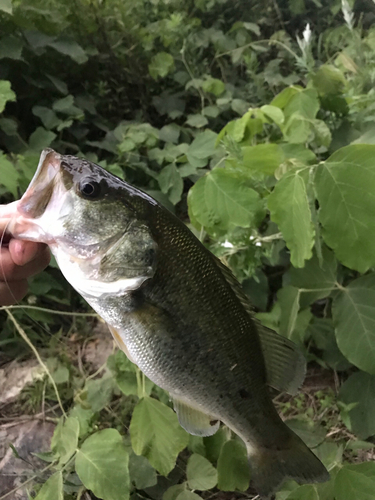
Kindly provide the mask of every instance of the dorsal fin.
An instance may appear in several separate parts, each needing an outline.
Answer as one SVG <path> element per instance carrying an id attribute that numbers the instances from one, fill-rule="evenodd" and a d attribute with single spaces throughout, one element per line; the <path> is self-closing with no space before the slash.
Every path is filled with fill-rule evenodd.
<path id="1" fill-rule="evenodd" d="M 265 361 L 267 376 L 267 381 L 270 386 L 280 391 L 284 391 L 292 395 L 296 393 L 298 389 L 302 384 L 306 373 L 306 363 L 303 355 L 298 348 L 293 342 L 270 329 L 262 325 L 258 319 L 254 317 L 254 310 L 247 296 L 244 292 L 241 286 L 229 268 L 222 263 L 216 256 L 215 260 L 223 275 L 242 305 L 251 317 L 256 326 L 258 332 Z"/>

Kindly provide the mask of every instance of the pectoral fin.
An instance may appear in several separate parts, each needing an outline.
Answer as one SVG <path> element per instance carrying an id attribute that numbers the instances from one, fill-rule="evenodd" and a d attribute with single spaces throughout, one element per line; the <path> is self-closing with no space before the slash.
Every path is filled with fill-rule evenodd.
<path id="1" fill-rule="evenodd" d="M 211 436 L 219 429 L 220 421 L 212 418 L 208 415 L 173 397 L 174 409 L 177 414 L 181 426 L 190 434 L 198 436 Z"/>
<path id="2" fill-rule="evenodd" d="M 132 358 L 121 336 L 117 330 L 117 329 L 113 327 L 107 323 L 107 325 L 109 329 L 119 348 L 125 353 L 128 358 L 132 363 L 136 364 L 134 360 Z"/>

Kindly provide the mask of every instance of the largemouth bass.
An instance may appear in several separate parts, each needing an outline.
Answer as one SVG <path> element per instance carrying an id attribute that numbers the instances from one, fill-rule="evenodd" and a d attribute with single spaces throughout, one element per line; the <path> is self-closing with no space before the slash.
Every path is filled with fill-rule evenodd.
<path id="1" fill-rule="evenodd" d="M 252 318 L 251 307 L 245 294 L 228 268 L 209 252 L 183 223 L 149 196 L 87 160 L 61 155 L 49 149 L 43 151 L 35 176 L 17 206 L 18 213 L 9 227 L 15 237 L 48 244 L 66 278 L 107 323 L 119 346 L 155 384 L 169 391 L 181 425 L 192 435 L 211 436 L 222 422 L 243 439 L 247 448 L 254 486 L 262 496 L 267 497 L 288 477 L 300 483 L 321 482 L 329 479 L 328 473 L 320 461 L 282 421 L 273 405 L 267 385 L 293 394 L 303 381 L 305 370 L 304 359 L 293 343 L 261 325 Z"/>

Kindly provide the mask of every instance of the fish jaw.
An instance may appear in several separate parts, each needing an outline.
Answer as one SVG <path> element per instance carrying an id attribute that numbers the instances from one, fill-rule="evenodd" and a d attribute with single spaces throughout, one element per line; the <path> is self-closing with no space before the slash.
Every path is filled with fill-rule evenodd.
<path id="1" fill-rule="evenodd" d="M 64 214 L 62 212 L 64 206 L 66 213 L 68 208 L 66 202 L 66 189 L 60 175 L 61 155 L 50 149 L 46 149 L 42 152 L 37 169 L 26 191 L 17 204 L 15 213 L 9 225 L 9 230 L 15 238 L 25 240 L 45 243 L 51 246 L 56 243 L 56 237 L 62 233 L 61 220 Z"/>

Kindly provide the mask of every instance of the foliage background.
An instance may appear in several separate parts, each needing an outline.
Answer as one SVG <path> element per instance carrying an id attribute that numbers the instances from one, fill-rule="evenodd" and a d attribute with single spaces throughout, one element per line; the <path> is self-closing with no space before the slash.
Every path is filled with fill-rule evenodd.
<path id="1" fill-rule="evenodd" d="M 0 194 L 3 203 L 19 197 L 31 180 L 42 148 L 50 146 L 62 153 L 85 156 L 146 191 L 188 223 L 199 238 L 234 271 L 252 301 L 260 321 L 300 344 L 313 369 L 327 382 L 323 390 L 305 389 L 298 397 L 276 396 L 277 408 L 329 468 L 332 480 L 318 487 L 287 482 L 276 496 L 277 500 L 372 498 L 375 482 L 373 437 L 375 433 L 375 272 L 375 202 L 374 123 L 375 113 L 375 5 L 372 1 L 298 0 L 264 2 L 213 0 L 0 0 Z M 50 453 L 41 456 L 48 464 L 43 472 L 37 471 L 29 489 L 32 499 L 79 499 L 88 489 L 93 497 L 115 500 L 141 497 L 169 500 L 198 500 L 196 491 L 205 498 L 219 496 L 221 491 L 247 491 L 250 480 L 243 444 L 223 428 L 213 438 L 190 438 L 179 426 L 166 395 L 145 378 L 120 352 L 114 353 L 98 374 L 80 370 L 69 340 L 73 332 L 83 341 L 97 319 L 84 316 L 88 307 L 66 283 L 53 263 L 46 273 L 33 279 L 23 308 L 3 308 L 0 363 L 31 356 L 30 345 L 35 346 L 48 375 L 33 385 L 21 401 L 22 411 L 37 412 L 42 405 L 61 405 Z"/>

